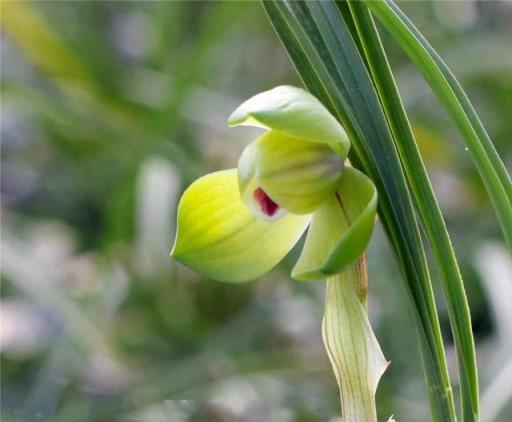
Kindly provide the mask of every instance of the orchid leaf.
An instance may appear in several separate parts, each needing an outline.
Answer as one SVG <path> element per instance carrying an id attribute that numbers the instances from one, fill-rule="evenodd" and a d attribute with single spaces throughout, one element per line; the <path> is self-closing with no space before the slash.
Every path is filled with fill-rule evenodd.
<path id="1" fill-rule="evenodd" d="M 248 281 L 257 278 L 272 269 L 288 252 L 296 243 L 305 230 L 310 220 L 309 216 L 286 215 L 281 220 L 270 223 L 257 219 L 240 199 L 236 168 L 212 173 L 198 179 L 185 191 L 178 206 L 177 227 L 177 236 L 171 256 L 193 269 L 219 281 L 234 282 Z"/>
<path id="2" fill-rule="evenodd" d="M 230 126 L 246 125 L 259 127 L 280 132 L 290 136 L 328 144 L 345 159 L 347 157 L 350 146 L 350 142 L 344 129 L 322 104 L 312 95 L 302 89 L 290 86 L 280 86 L 273 89 L 257 94 L 240 105 L 231 115 L 227 121 Z"/>
<path id="3" fill-rule="evenodd" d="M 371 10 L 417 67 L 445 109 L 451 116 L 462 135 L 491 201 L 502 229 L 503 234 L 510 251 L 512 252 L 512 184 L 509 173 L 494 146 L 492 141 L 460 84 L 443 60 L 413 24 L 392 0 L 385 1 L 365 1 L 366 6 Z"/>
<path id="4" fill-rule="evenodd" d="M 353 263 L 364 253 L 373 230 L 377 204 L 377 193 L 374 185 L 371 180 L 359 171 L 351 167 L 347 167 L 339 183 L 336 193 L 315 212 L 311 223 L 302 253 L 292 273 L 292 277 L 301 280 L 308 280 L 324 278 L 328 275 L 340 272 Z"/>
<path id="5" fill-rule="evenodd" d="M 470 313 L 463 282 L 457 261 L 443 217 L 432 188 L 403 105 L 377 29 L 369 10 L 363 2 L 352 1 L 348 3 L 361 44 L 361 50 L 365 52 L 366 59 L 388 121 L 403 164 L 404 170 L 416 199 L 416 204 L 441 275 L 441 280 L 456 349 L 459 370 L 462 420 L 467 421 L 478 420 L 479 416 L 478 377 Z"/>

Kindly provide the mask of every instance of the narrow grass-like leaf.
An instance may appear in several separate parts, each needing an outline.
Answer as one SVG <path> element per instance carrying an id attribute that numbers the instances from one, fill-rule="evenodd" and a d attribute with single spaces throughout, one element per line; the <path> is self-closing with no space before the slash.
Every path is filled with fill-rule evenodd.
<path id="1" fill-rule="evenodd" d="M 334 2 L 292 2 L 264 1 L 263 5 L 294 64 L 308 89 L 328 107 L 343 124 L 352 142 L 350 160 L 373 180 L 379 193 L 379 213 L 404 274 L 404 278 L 413 303 L 430 401 L 434 420 L 443 421 L 455 421 L 455 411 L 435 304 L 426 261 L 410 195 L 397 152 L 376 92 L 361 56 L 346 24 Z"/>
<path id="2" fill-rule="evenodd" d="M 494 207 L 510 251 L 512 251 L 512 185 L 510 177 L 493 144 L 470 102 L 457 80 L 444 62 L 413 24 L 391 0 L 384 1 L 365 1 L 366 5 L 374 13 L 419 69 L 442 104 L 454 120 L 462 134 Z"/>
<path id="3" fill-rule="evenodd" d="M 461 389 L 461 398 L 463 413 L 463 420 L 468 421 L 478 420 L 478 380 L 474 344 L 471 327 L 471 321 L 463 284 L 457 262 L 443 218 L 430 183 L 403 106 L 376 27 L 370 14 L 364 3 L 350 0 L 349 4 L 374 82 L 395 140 L 412 192 L 436 260 L 442 276 L 444 295 L 446 299 L 456 347 Z"/>

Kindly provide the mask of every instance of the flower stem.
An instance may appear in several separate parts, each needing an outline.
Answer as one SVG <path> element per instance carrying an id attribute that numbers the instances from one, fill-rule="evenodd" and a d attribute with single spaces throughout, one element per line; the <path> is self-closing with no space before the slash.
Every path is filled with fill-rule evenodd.
<path id="1" fill-rule="evenodd" d="M 375 403 L 375 393 L 380 377 L 388 366 L 368 320 L 365 308 L 367 299 L 367 278 L 366 255 L 363 255 L 351 268 L 327 279 L 326 304 L 322 328 L 323 340 L 339 386 L 342 410 L 342 422 L 370 422 L 378 420 Z"/>

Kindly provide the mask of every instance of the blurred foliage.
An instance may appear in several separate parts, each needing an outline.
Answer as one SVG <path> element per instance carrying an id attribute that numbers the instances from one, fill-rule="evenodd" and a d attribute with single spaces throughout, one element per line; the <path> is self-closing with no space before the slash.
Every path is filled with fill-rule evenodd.
<path id="1" fill-rule="evenodd" d="M 4 421 L 180 421 L 262 421 L 324 421 L 339 415 L 337 389 L 319 336 L 325 284 L 287 281 L 291 258 L 262 280 L 244 285 L 225 285 L 208 280 L 167 259 L 173 238 L 176 201 L 182 189 L 198 176 L 212 170 L 235 166 L 237 155 L 252 136 L 247 129 L 226 129 L 224 120 L 242 99 L 279 84 L 300 84 L 259 4 L 255 2 L 1 2 L 2 277 L 1 320 L 2 416 Z M 384 36 L 395 73 L 458 253 L 472 310 L 481 372 L 484 416 L 498 409 L 497 422 L 510 420 L 512 409 L 485 395 L 510 360 L 512 348 L 510 313 L 503 304 L 510 284 L 511 264 L 503 248 L 499 230 L 484 191 L 456 130 L 419 76 L 388 37 Z M 512 106 L 512 57 L 509 52 L 512 9 L 510 2 L 404 2 L 403 7 L 450 65 L 468 92 L 506 164 L 512 166 L 512 128 L 509 117 Z M 386 357 L 393 362 L 378 388 L 379 420 L 394 414 L 397 420 L 426 420 L 428 412 L 409 306 L 383 233 L 378 229 L 370 248 L 370 315 Z M 449 334 L 447 316 L 440 302 L 445 331 Z"/>

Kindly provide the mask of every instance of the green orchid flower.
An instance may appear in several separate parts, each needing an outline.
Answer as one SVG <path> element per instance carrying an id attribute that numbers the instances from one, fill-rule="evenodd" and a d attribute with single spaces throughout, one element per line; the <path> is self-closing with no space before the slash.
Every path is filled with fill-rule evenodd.
<path id="1" fill-rule="evenodd" d="M 292 272 L 294 278 L 300 280 L 321 279 L 340 272 L 355 262 L 366 249 L 374 224 L 377 200 L 376 190 L 371 180 L 346 162 L 350 144 L 347 134 L 339 123 L 315 97 L 301 89 L 289 86 L 281 86 L 252 97 L 237 108 L 227 121 L 230 126 L 246 125 L 263 128 L 267 131 L 250 144 L 241 155 L 237 168 L 208 174 L 194 182 L 184 193 L 178 207 L 176 242 L 171 255 L 189 267 L 214 279 L 229 282 L 242 282 L 257 278 L 269 271 L 288 253 L 309 227 L 302 252 Z"/>
<path id="2" fill-rule="evenodd" d="M 178 207 L 176 241 L 171 255 L 191 268 L 217 280 L 229 282 L 242 282 L 257 278 L 272 269 L 290 250 L 307 230 L 304 246 L 291 275 L 298 280 L 327 279 L 325 311 L 322 327 L 322 337 L 339 386 L 344 422 L 376 421 L 375 393 L 380 377 L 388 365 L 373 333 L 365 311 L 367 284 L 365 251 L 374 226 L 377 201 L 376 189 L 370 179 L 350 165 L 347 160 L 350 143 L 344 129 L 319 101 L 304 90 L 288 86 L 281 86 L 252 97 L 237 108 L 227 121 L 230 126 L 245 125 L 263 128 L 265 133 L 252 142 L 242 153 L 237 168 L 208 174 L 194 182 L 183 194 Z"/>

